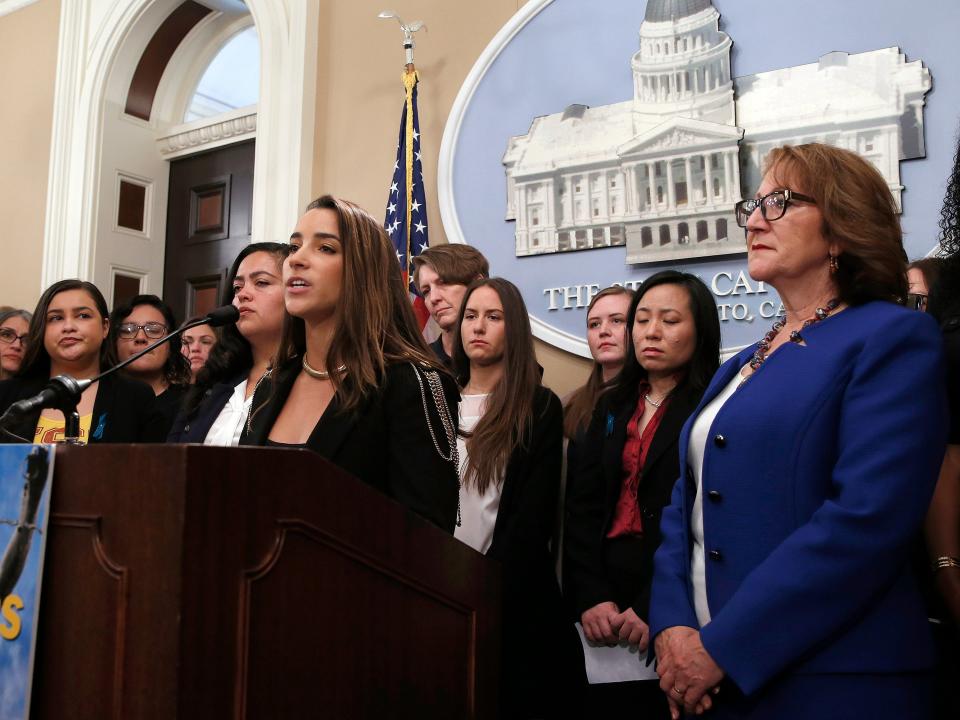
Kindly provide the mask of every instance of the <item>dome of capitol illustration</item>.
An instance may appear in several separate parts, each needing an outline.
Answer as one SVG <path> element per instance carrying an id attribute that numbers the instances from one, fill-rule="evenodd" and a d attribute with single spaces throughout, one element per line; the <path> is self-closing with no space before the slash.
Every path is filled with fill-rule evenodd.
<path id="1" fill-rule="evenodd" d="M 711 0 L 649 0 L 646 9 L 644 21 L 664 22 L 682 18 L 693 15 L 712 6 Z"/>

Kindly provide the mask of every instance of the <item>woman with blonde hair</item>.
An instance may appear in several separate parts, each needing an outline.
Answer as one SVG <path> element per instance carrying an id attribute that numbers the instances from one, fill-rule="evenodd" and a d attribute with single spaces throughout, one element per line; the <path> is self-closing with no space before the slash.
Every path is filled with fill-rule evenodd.
<path id="1" fill-rule="evenodd" d="M 587 342 L 594 363 L 586 383 L 571 393 L 564 404 L 564 436 L 572 441 L 586 429 L 600 396 L 622 369 L 627 355 L 627 315 L 634 293 L 630 288 L 614 285 L 601 290 L 591 301 L 587 309 Z"/>

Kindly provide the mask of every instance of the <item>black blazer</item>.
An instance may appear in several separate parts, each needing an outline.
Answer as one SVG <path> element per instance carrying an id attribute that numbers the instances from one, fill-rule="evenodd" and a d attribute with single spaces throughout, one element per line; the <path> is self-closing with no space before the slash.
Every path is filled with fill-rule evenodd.
<path id="1" fill-rule="evenodd" d="M 200 404 L 194 412 L 188 415 L 183 409 L 179 412 L 173 422 L 166 439 L 167 443 L 193 443 L 202 444 L 212 426 L 232 395 L 237 385 L 247 378 L 248 372 L 246 371 L 225 382 L 218 383 L 207 389 Z"/>
<path id="2" fill-rule="evenodd" d="M 115 374 L 100 380 L 94 405 L 89 443 L 102 443 L 163 442 L 166 432 L 166 421 L 157 405 L 155 395 L 149 386 L 141 382 Z M 0 382 L 0 413 L 4 412 L 13 403 L 41 392 L 48 382 L 48 377 L 23 379 L 17 378 Z M 8 428 L 14 433 L 32 441 L 41 412 L 39 409 Z M 8 443 L 16 441 L 8 436 L 2 436 L 0 442 Z"/>
<path id="3" fill-rule="evenodd" d="M 177 416 L 179 415 L 183 401 L 189 389 L 189 385 L 177 384 L 179 385 L 171 385 L 162 393 L 156 396 L 157 407 L 163 416 L 164 420 L 164 438 L 168 434 Z"/>
<path id="4" fill-rule="evenodd" d="M 503 583 L 501 691 L 503 717 L 566 717 L 570 709 L 571 694 L 582 677 L 582 658 L 576 633 L 565 613 L 550 546 L 556 521 L 561 474 L 563 430 L 563 413 L 559 398 L 547 388 L 538 387 L 535 394 L 532 432 L 526 447 L 517 447 L 510 456 L 503 482 L 494 533 L 487 556 L 501 561 Z"/>
<path id="5" fill-rule="evenodd" d="M 451 533 L 455 525 L 459 500 L 459 485 L 457 468 L 452 461 L 441 458 L 440 451 L 449 457 L 450 451 L 439 413 L 422 370 L 403 362 L 388 365 L 381 385 L 353 412 L 343 411 L 335 395 L 308 438 L 307 447 Z M 250 431 L 241 437 L 241 445 L 264 445 L 301 369 L 301 359 L 297 357 L 276 371 L 272 379 L 262 383 L 253 398 Z M 459 393 L 452 378 L 441 373 L 445 398 L 454 425 Z M 440 449 L 435 447 L 428 420 Z M 429 419 L 424 414 L 424 401 L 428 409 Z"/>
<path id="6" fill-rule="evenodd" d="M 568 470 L 565 507 L 563 576 L 565 595 L 578 617 L 586 610 L 602 602 L 615 600 L 616 592 L 605 567 L 604 546 L 622 486 L 622 455 L 627 435 L 627 428 L 640 396 L 634 395 L 619 406 L 613 406 L 608 396 L 601 399 Z M 680 387 L 671 399 L 648 451 L 638 490 L 638 501 L 644 529 L 640 565 L 636 570 L 642 579 L 629 605 L 646 622 L 648 618 L 654 553 L 660 542 L 659 522 L 662 511 L 670 502 L 673 487 L 680 474 L 678 440 L 683 424 L 699 403 L 703 391 Z"/>

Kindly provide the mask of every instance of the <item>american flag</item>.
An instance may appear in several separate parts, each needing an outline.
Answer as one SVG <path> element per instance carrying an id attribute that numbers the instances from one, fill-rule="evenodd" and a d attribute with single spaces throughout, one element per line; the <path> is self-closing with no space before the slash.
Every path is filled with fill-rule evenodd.
<path id="1" fill-rule="evenodd" d="M 396 159 L 386 207 L 385 228 L 393 243 L 403 275 L 403 279 L 408 288 L 421 329 L 430 341 L 432 335 L 430 319 L 426 306 L 413 284 L 413 279 L 409 272 L 411 259 L 429 247 L 425 196 L 421 158 L 421 143 L 417 105 L 417 90 L 418 78 L 415 70 L 404 74 L 406 97 L 402 113 Z"/>

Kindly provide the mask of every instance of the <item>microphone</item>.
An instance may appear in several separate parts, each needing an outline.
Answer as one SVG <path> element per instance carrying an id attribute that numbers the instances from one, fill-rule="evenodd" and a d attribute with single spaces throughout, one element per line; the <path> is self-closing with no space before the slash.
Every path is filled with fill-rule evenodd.
<path id="1" fill-rule="evenodd" d="M 77 401 L 84 390 L 92 384 L 93 380 L 89 379 L 77 380 L 68 375 L 58 375 L 51 379 L 48 384 L 40 393 L 12 404 L 0 420 L 0 425 L 9 417 L 26 415 L 39 409 L 50 408 L 62 410 L 65 414 L 74 408 Z M 68 409 L 64 410 L 65 405 Z"/>
<path id="2" fill-rule="evenodd" d="M 217 308 L 209 312 L 201 321 L 191 324 L 189 327 L 193 327 L 200 324 L 207 324 L 214 328 L 236 323 L 240 316 L 239 311 L 234 305 L 226 305 Z M 185 331 L 188 327 L 182 327 L 179 332 Z"/>
<path id="3" fill-rule="evenodd" d="M 204 317 L 183 325 L 124 361 L 110 368 L 91 379 L 77 380 L 68 375 L 59 375 L 51 379 L 45 388 L 39 393 L 29 398 L 13 403 L 0 418 L 0 428 L 4 428 L 9 421 L 40 409 L 49 408 L 61 410 L 66 417 L 71 412 L 75 412 L 82 392 L 95 382 L 120 370 L 171 339 L 194 327 L 205 324 L 215 328 L 235 323 L 239 318 L 239 310 L 231 304 L 213 309 Z"/>

